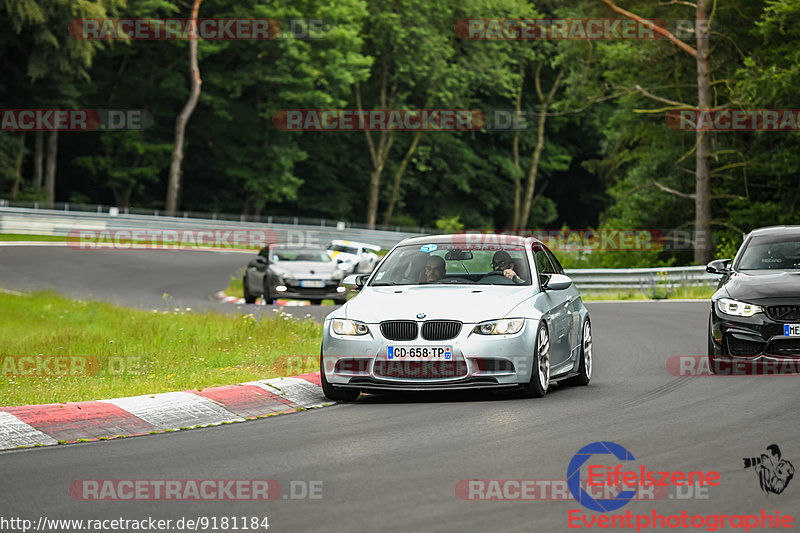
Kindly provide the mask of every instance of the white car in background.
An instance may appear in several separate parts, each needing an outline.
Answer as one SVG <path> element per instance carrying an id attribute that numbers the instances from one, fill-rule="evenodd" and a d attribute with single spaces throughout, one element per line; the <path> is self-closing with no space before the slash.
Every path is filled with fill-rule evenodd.
<path id="1" fill-rule="evenodd" d="M 327 253 L 332 259 L 338 263 L 348 265 L 347 273 L 371 273 L 379 261 L 380 257 L 376 254 L 382 250 L 380 246 L 345 240 L 332 240 L 327 249 Z"/>

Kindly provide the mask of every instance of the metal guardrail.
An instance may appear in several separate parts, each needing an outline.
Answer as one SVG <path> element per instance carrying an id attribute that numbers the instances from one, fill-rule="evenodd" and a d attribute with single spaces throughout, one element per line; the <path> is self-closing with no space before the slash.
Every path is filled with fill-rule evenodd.
<path id="1" fill-rule="evenodd" d="M 720 279 L 720 275 L 706 272 L 705 266 L 642 268 L 620 269 L 567 269 L 566 274 L 571 277 L 577 286 L 583 291 L 590 290 L 634 289 L 642 291 L 649 295 L 665 297 L 667 293 L 679 287 L 700 286 L 714 287 Z"/>
<path id="2" fill-rule="evenodd" d="M 64 202 L 56 202 L 50 208 L 44 202 L 32 201 L 14 201 L 0 198 L 0 208 L 17 208 L 36 211 L 105 214 L 112 216 L 125 215 L 140 215 L 154 217 L 210 220 L 219 221 L 261 223 L 270 225 L 275 224 L 315 226 L 332 228 L 376 230 L 400 233 L 422 234 L 439 233 L 433 228 L 378 224 L 373 229 L 364 224 L 322 218 L 283 216 L 268 216 L 214 213 L 190 211 L 180 211 L 174 215 L 166 215 L 163 210 L 140 208 L 120 208 L 99 204 L 87 204 Z"/>
<path id="3" fill-rule="evenodd" d="M 324 246 L 334 239 L 345 239 L 370 243 L 388 249 L 405 238 L 420 235 L 422 233 L 362 229 L 341 222 L 328 225 L 316 225 L 296 223 L 256 222 L 239 220 L 157 216 L 127 213 L 47 210 L 12 207 L 0 207 L 0 233 L 65 236 L 72 230 L 154 230 L 159 229 L 182 230 L 217 230 L 236 229 L 273 231 L 279 242 L 286 242 L 294 244 L 316 244 Z"/>
<path id="4" fill-rule="evenodd" d="M 81 229 L 85 230 L 156 229 L 185 230 L 267 229 L 275 232 L 279 242 L 302 243 L 325 245 L 331 240 L 342 239 L 368 242 L 388 249 L 407 237 L 418 236 L 422 233 L 365 229 L 341 223 L 328 225 L 272 223 L 225 219 L 192 218 L 187 216 L 173 217 L 102 211 L 89 212 L 85 211 L 33 209 L 0 205 L 0 233 L 65 236 L 71 231 Z M 707 273 L 704 266 L 621 269 L 569 269 L 565 272 L 573 279 L 577 287 L 583 291 L 618 290 L 639 290 L 653 296 L 658 296 L 679 287 L 716 285 L 720 275 Z"/>

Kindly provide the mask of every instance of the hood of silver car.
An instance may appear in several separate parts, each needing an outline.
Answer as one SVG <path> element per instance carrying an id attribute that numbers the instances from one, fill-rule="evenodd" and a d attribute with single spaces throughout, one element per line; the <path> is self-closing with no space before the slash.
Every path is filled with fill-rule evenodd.
<path id="1" fill-rule="evenodd" d="M 342 310 L 347 318 L 368 323 L 376 323 L 386 320 L 427 320 L 446 319 L 457 320 L 467 323 L 476 323 L 487 320 L 503 318 L 515 307 L 525 300 L 534 296 L 537 289 L 531 286 L 482 285 L 434 286 L 405 286 L 365 287 L 359 295 L 347 303 Z"/>

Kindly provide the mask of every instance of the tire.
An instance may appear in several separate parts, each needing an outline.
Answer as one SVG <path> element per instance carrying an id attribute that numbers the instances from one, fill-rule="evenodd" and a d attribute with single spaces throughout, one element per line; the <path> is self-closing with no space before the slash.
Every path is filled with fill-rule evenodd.
<path id="1" fill-rule="evenodd" d="M 274 298 L 272 294 L 269 285 L 267 284 L 267 280 L 265 277 L 263 287 L 262 296 L 265 301 L 266 305 L 271 305 L 275 303 L 276 298 Z"/>
<path id="2" fill-rule="evenodd" d="M 322 301 L 321 299 L 311 299 L 310 301 L 311 305 L 321 305 Z"/>
<path id="3" fill-rule="evenodd" d="M 254 304 L 257 296 L 250 293 L 249 289 L 249 285 L 247 280 L 247 276 L 243 276 L 243 287 L 244 299 L 246 304 Z"/>
<path id="4" fill-rule="evenodd" d="M 708 357 L 709 369 L 712 374 L 718 374 L 719 366 L 719 361 L 715 343 L 713 339 L 711 323 L 711 316 L 709 317 L 708 336 Z M 722 348 L 722 353 L 724 353 L 724 344 Z"/>
<path id="5" fill-rule="evenodd" d="M 324 395 L 329 399 L 334 401 L 349 402 L 355 401 L 360 395 L 360 391 L 347 389 L 337 389 L 327 382 L 323 365 L 322 353 L 320 356 L 320 368 L 321 384 Z"/>
<path id="6" fill-rule="evenodd" d="M 334 299 L 334 303 L 337 305 L 343 305 L 347 302 L 347 298 L 343 298 L 341 299 Z"/>
<path id="7" fill-rule="evenodd" d="M 546 323 L 542 322 L 539 326 L 536 337 L 536 347 L 534 351 L 532 374 L 530 380 L 522 389 L 522 393 L 525 397 L 534 398 L 540 398 L 545 396 L 549 387 L 550 381 L 550 337 Z"/>
<path id="8" fill-rule="evenodd" d="M 573 386 L 587 386 L 590 382 L 593 370 L 593 351 L 591 329 L 591 325 L 588 317 L 584 324 L 581 337 L 581 342 L 580 359 L 578 371 L 578 375 L 563 381 L 564 385 Z"/>

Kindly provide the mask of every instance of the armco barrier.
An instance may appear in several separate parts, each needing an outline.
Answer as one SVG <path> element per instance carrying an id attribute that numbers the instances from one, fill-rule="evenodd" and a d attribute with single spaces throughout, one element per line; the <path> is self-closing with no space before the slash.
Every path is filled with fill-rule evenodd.
<path id="1" fill-rule="evenodd" d="M 65 236 L 72 230 L 170 229 L 177 230 L 268 229 L 274 231 L 279 241 L 299 244 L 299 239 L 306 238 L 317 244 L 324 246 L 334 239 L 344 239 L 364 242 L 377 245 L 387 249 L 405 238 L 421 234 L 419 233 L 386 231 L 347 227 L 343 224 L 327 226 L 299 224 L 244 222 L 232 220 L 158 216 L 133 214 L 117 214 L 113 216 L 106 212 L 89 212 L 0 207 L 0 233 Z"/>
<path id="2" fill-rule="evenodd" d="M 281 242 L 291 242 L 300 235 L 311 235 L 322 246 L 335 239 L 346 239 L 379 245 L 387 249 L 405 238 L 420 235 L 422 233 L 377 230 L 348 226 L 342 223 L 329 225 L 245 222 L 232 220 L 144 215 L 140 214 L 109 214 L 107 209 L 100 209 L 96 212 L 36 209 L 0 206 L 0 233 L 9 233 L 39 235 L 67 235 L 70 231 L 78 229 L 110 230 L 115 229 L 171 229 L 175 230 L 230 229 L 271 229 Z M 570 269 L 567 273 L 581 290 L 609 290 L 632 289 L 654 294 L 660 291 L 673 289 L 679 286 L 713 286 L 720 276 L 707 273 L 704 266 L 622 269 Z"/>
<path id="3" fill-rule="evenodd" d="M 707 273 L 704 265 L 703 266 L 643 268 L 629 269 L 567 269 L 566 273 L 582 291 L 590 290 L 635 289 L 655 294 L 661 291 L 667 291 L 678 287 L 693 286 L 715 286 L 721 275 Z"/>

